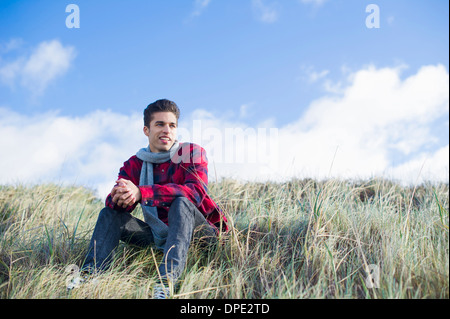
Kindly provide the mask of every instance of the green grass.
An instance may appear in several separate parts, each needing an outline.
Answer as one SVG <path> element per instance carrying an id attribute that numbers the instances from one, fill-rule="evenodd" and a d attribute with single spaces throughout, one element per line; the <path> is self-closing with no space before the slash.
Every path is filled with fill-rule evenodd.
<path id="1" fill-rule="evenodd" d="M 209 184 L 209 193 L 224 210 L 232 226 L 230 233 L 220 235 L 220 244 L 206 252 L 196 245 L 191 245 L 186 269 L 175 292 L 174 298 L 449 298 L 449 190 L 447 184 L 426 184 L 412 189 L 386 180 L 375 180 L 356 182 L 332 180 L 320 182 L 312 180 L 293 180 L 284 184 L 268 183 L 239 183 L 231 179 Z M 96 280 L 71 291 L 66 290 L 66 267 L 71 264 L 81 265 L 99 212 L 104 205 L 90 190 L 80 187 L 62 187 L 54 185 L 40 185 L 27 187 L 20 186 L 0 186 L 0 298 L 147 298 L 158 278 L 157 266 L 162 257 L 161 253 L 151 248 L 139 249 L 123 244 L 119 246 L 111 269 L 99 276 Z M 365 269 L 371 264 L 378 265 L 380 272 L 378 288 L 367 288 Z M 135 214 L 142 217 L 140 209 Z"/>

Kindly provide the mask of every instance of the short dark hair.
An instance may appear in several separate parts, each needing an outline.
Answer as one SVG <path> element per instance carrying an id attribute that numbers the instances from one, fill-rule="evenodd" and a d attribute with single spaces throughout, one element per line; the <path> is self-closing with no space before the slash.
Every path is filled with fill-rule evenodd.
<path id="1" fill-rule="evenodd" d="M 177 123 L 180 116 L 180 111 L 178 107 L 175 102 L 165 99 L 161 99 L 152 103 L 147 106 L 143 113 L 144 117 L 144 126 L 150 127 L 150 123 L 153 118 L 153 113 L 162 112 L 172 112 L 176 117 L 177 121 Z"/>

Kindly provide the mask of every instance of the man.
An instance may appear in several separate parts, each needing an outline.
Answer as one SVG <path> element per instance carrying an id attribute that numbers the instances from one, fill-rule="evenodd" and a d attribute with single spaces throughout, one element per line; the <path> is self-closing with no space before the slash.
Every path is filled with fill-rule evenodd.
<path id="1" fill-rule="evenodd" d="M 207 193 L 207 159 L 204 149 L 193 143 L 179 143 L 176 139 L 177 128 L 180 111 L 174 102 L 163 99 L 148 105 L 144 112 L 144 133 L 148 138 L 149 145 L 139 151 L 126 162 L 120 170 L 118 178 L 106 200 L 105 208 L 101 210 L 96 224 L 82 270 L 89 272 L 106 269 L 111 261 L 113 252 L 120 240 L 143 247 L 153 245 L 164 252 L 163 260 L 158 269 L 161 280 L 154 289 L 154 298 L 169 297 L 170 291 L 169 287 L 174 285 L 185 267 L 188 248 L 194 236 L 214 240 L 219 231 L 228 231 L 227 221 L 221 210 Z M 141 204 L 145 222 L 136 218 L 130 214 L 138 204 Z"/>

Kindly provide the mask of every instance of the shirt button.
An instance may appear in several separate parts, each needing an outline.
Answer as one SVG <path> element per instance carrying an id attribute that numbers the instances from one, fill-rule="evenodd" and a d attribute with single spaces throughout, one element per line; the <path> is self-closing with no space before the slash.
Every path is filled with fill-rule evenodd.
<path id="1" fill-rule="evenodd" d="M 162 169 L 163 174 L 164 173 L 164 169 Z"/>

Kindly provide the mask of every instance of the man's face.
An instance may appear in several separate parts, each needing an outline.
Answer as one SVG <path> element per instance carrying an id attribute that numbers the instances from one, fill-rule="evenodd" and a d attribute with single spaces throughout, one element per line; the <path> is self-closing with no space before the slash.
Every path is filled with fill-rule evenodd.
<path id="1" fill-rule="evenodd" d="M 177 120 L 175 115 L 171 112 L 158 112 L 153 114 L 153 117 L 148 128 L 146 125 L 144 128 L 144 134 L 148 137 L 150 150 L 155 153 L 167 151 L 171 148 L 174 143 L 176 138 L 177 128 Z"/>

